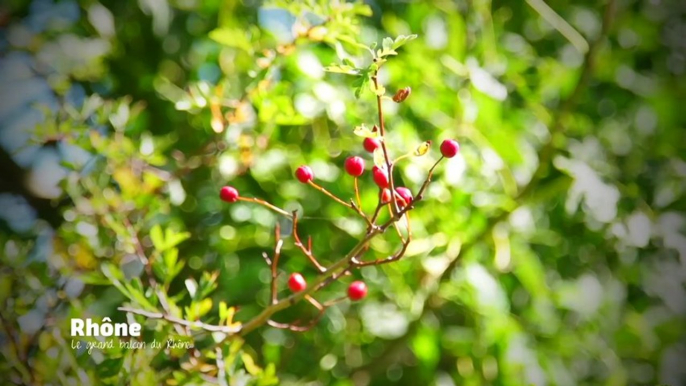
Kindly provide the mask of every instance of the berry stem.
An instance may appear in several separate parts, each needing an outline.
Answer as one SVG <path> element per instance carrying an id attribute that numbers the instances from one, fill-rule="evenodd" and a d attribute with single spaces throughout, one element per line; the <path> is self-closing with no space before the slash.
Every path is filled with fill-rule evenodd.
<path id="1" fill-rule="evenodd" d="M 358 185 L 358 179 L 356 176 L 354 179 L 354 187 L 357 203 L 358 208 L 361 210 L 361 202 Z"/>
<path id="2" fill-rule="evenodd" d="M 281 248 L 283 244 L 283 241 L 280 237 L 280 226 L 277 222 L 275 229 L 276 247 L 275 245 L 274 256 L 270 264 L 271 272 L 271 304 L 275 304 L 278 302 L 277 295 L 277 278 L 278 274 L 277 269 Z"/>
<path id="3" fill-rule="evenodd" d="M 242 197 L 238 197 L 238 200 L 255 203 L 262 205 L 274 211 L 287 217 L 291 217 L 291 214 L 282 209 L 279 208 L 261 199 L 250 197 L 244 197 L 240 196 Z"/>
<path id="4" fill-rule="evenodd" d="M 347 203 L 330 192 L 312 181 L 310 181 L 307 183 L 316 189 L 319 190 L 334 200 L 343 205 L 349 208 L 352 208 L 351 204 Z"/>
<path id="5" fill-rule="evenodd" d="M 380 134 L 382 138 L 381 145 L 387 169 L 391 192 L 395 191 L 393 175 L 393 165 L 390 160 L 390 159 L 386 145 L 385 136 L 385 128 L 383 111 L 382 106 L 382 96 L 377 95 L 377 104 L 379 124 Z M 378 89 L 378 69 L 372 77 L 375 89 Z M 397 205 L 394 200 L 391 205 L 395 211 L 392 213 L 397 213 L 398 209 Z"/>
<path id="6" fill-rule="evenodd" d="M 399 237 L 404 244 L 405 242 L 405 238 L 404 238 L 397 222 L 398 221 L 394 221 L 393 223 L 394 227 L 396 230 Z M 391 204 L 392 203 L 388 203 L 389 212 L 391 217 L 393 217 L 393 210 Z"/>
<path id="7" fill-rule="evenodd" d="M 367 224 L 370 229 L 374 227 L 374 225 L 357 204 L 351 199 L 350 204 L 353 209 L 362 217 L 363 217 Z"/>
<path id="8" fill-rule="evenodd" d="M 329 307 L 338 303 L 339 303 L 348 299 L 348 296 L 340 296 L 342 297 L 335 298 L 324 303 L 323 306 L 328 307 Z"/>

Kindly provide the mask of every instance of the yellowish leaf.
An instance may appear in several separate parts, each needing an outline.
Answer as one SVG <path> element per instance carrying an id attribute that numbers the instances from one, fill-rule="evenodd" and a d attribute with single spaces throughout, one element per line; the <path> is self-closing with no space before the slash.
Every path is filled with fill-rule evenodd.
<path id="1" fill-rule="evenodd" d="M 241 358 L 243 362 L 248 373 L 249 373 L 254 376 L 259 375 L 262 370 L 261 368 L 256 365 L 253 359 L 250 355 L 246 353 L 242 353 Z"/>
<path id="2" fill-rule="evenodd" d="M 377 127 L 374 127 L 374 129 L 370 129 L 364 124 L 362 124 L 354 128 L 353 132 L 355 135 L 367 138 L 373 138 L 380 139 L 380 134 L 379 130 L 373 130 Z"/>
<path id="3" fill-rule="evenodd" d="M 416 156 L 422 156 L 426 154 L 430 148 L 432 142 L 429 140 L 421 144 L 414 150 L 413 155 Z"/>

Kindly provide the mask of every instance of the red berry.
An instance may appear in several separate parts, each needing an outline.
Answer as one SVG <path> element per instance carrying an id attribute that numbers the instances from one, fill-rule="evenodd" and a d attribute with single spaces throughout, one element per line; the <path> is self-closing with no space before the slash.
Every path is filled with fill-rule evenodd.
<path id="1" fill-rule="evenodd" d="M 381 197 L 381 201 L 382 203 L 386 203 L 390 202 L 391 198 L 391 194 L 389 189 L 385 188 L 382 190 Z"/>
<path id="2" fill-rule="evenodd" d="M 220 199 L 226 202 L 232 203 L 237 201 L 239 197 L 239 195 L 238 190 L 233 187 L 229 186 L 225 186 L 221 188 L 220 193 Z"/>
<path id="3" fill-rule="evenodd" d="M 365 283 L 361 281 L 353 281 L 348 288 L 348 295 L 351 300 L 355 301 L 363 299 L 367 294 L 367 287 Z"/>
<path id="4" fill-rule="evenodd" d="M 381 145 L 379 140 L 372 138 L 365 138 L 363 142 L 363 146 L 367 152 L 373 153 L 377 148 Z"/>
<path id="5" fill-rule="evenodd" d="M 389 180 L 388 173 L 384 170 L 376 166 L 375 165 L 372 171 L 374 182 L 381 188 L 385 188 L 389 186 Z"/>
<path id="6" fill-rule="evenodd" d="M 404 204 L 408 204 L 412 201 L 413 197 L 411 191 L 407 188 L 403 187 L 399 187 L 397 188 L 396 189 L 396 194 L 402 198 L 403 201 L 404 199 Z"/>
<path id="7" fill-rule="evenodd" d="M 288 285 L 291 291 L 295 292 L 299 292 L 305 289 L 307 285 L 305 280 L 301 274 L 299 273 L 292 273 L 289 278 L 288 283 Z"/>
<path id="8" fill-rule="evenodd" d="M 440 147 L 441 152 L 443 156 L 447 158 L 451 158 L 455 156 L 458 152 L 459 150 L 459 146 L 458 142 L 452 139 L 447 139 L 442 142 L 442 143 Z"/>
<path id="9" fill-rule="evenodd" d="M 300 166 L 296 171 L 295 174 L 298 180 L 302 183 L 307 183 L 313 180 L 314 176 L 312 169 L 308 166 L 302 165 L 304 166 Z"/>
<path id="10" fill-rule="evenodd" d="M 352 176 L 358 177 L 362 175 L 364 171 L 365 165 L 364 161 L 361 157 L 355 156 L 354 157 L 350 157 L 346 159 L 345 164 L 345 168 L 348 174 Z"/>

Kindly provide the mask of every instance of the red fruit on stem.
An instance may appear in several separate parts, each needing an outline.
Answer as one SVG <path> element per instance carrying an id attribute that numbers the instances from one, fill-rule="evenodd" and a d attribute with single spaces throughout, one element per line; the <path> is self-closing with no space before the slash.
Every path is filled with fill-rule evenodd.
<path id="1" fill-rule="evenodd" d="M 455 156 L 459 151 L 459 145 L 457 141 L 452 139 L 447 139 L 442 142 L 442 143 L 440 147 L 441 152 L 443 156 L 447 158 L 451 158 Z"/>
<path id="2" fill-rule="evenodd" d="M 348 295 L 351 300 L 355 301 L 363 299 L 367 294 L 367 287 L 365 283 L 361 281 L 353 281 L 348 288 Z"/>
<path id="3" fill-rule="evenodd" d="M 389 185 L 389 180 L 388 173 L 384 170 L 376 166 L 375 165 L 372 171 L 373 177 L 374 182 L 381 188 L 387 188 Z"/>
<path id="4" fill-rule="evenodd" d="M 288 283 L 288 285 L 291 291 L 295 292 L 299 292 L 305 289 L 307 285 L 305 280 L 301 274 L 299 273 L 292 273 L 289 278 Z"/>
<path id="5" fill-rule="evenodd" d="M 220 193 L 220 199 L 226 202 L 232 203 L 237 201 L 239 197 L 239 195 L 238 190 L 233 187 L 229 186 L 225 186 L 221 188 Z"/>
<path id="6" fill-rule="evenodd" d="M 365 138 L 363 142 L 363 146 L 366 151 L 372 153 L 378 148 L 379 148 L 381 144 L 379 140 L 372 138 Z"/>
<path id="7" fill-rule="evenodd" d="M 302 165 L 304 166 L 301 166 L 296 170 L 295 175 L 297 178 L 301 183 L 307 183 L 313 180 L 314 176 L 312 169 L 308 166 Z"/>
<path id="8" fill-rule="evenodd" d="M 401 197 L 405 204 L 410 204 L 413 199 L 413 197 L 411 191 L 407 188 L 403 187 L 399 187 L 397 188 L 396 189 L 396 194 Z"/>
<path id="9" fill-rule="evenodd" d="M 390 202 L 391 198 L 391 194 L 389 189 L 385 188 L 382 190 L 381 197 L 381 202 L 385 204 L 386 203 Z"/>
<path id="10" fill-rule="evenodd" d="M 365 163 L 362 158 L 357 156 L 346 158 L 345 165 L 346 172 L 352 176 L 357 177 L 361 176 L 363 174 L 365 167 Z"/>

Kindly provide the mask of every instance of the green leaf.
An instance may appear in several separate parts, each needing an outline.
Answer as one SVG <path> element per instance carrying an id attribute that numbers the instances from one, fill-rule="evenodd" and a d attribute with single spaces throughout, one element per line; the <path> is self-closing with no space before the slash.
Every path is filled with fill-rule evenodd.
<path id="1" fill-rule="evenodd" d="M 350 75 L 359 75 L 360 70 L 352 65 L 346 64 L 336 64 L 338 65 L 333 65 L 325 67 L 324 70 L 328 72 L 334 73 L 338 73 Z M 352 63 L 348 58 L 347 60 Z"/>
<path id="2" fill-rule="evenodd" d="M 241 49 L 248 53 L 252 53 L 252 44 L 248 39 L 244 30 L 237 28 L 222 27 L 214 30 L 209 33 L 209 38 L 223 45 Z"/>
<path id="3" fill-rule="evenodd" d="M 363 2 L 359 2 L 357 3 L 353 3 L 352 6 L 352 12 L 357 15 L 369 17 L 373 15 L 373 11 L 372 11 L 371 7 Z"/>
<path id="4" fill-rule="evenodd" d="M 180 243 L 184 241 L 190 237 L 190 233 L 186 232 L 177 232 L 169 228 L 167 228 L 165 232 L 165 249 L 174 247 Z"/>
<path id="5" fill-rule="evenodd" d="M 358 78 L 353 82 L 354 92 L 355 97 L 359 99 L 360 96 L 369 81 L 369 77 L 363 75 Z"/>
<path id="6" fill-rule="evenodd" d="M 166 248 L 163 234 L 161 226 L 157 223 L 150 231 L 150 237 L 156 250 L 161 251 L 162 251 Z"/>
<path id="7" fill-rule="evenodd" d="M 241 354 L 241 358 L 244 364 L 246 370 L 252 375 L 259 375 L 262 370 L 261 368 L 256 365 L 252 357 L 248 354 L 244 352 L 242 353 Z"/>
<path id="8" fill-rule="evenodd" d="M 393 50 L 395 50 L 401 47 L 408 42 L 413 40 L 417 38 L 419 36 L 415 34 L 411 34 L 413 35 L 406 35 L 408 36 L 403 35 L 399 35 L 395 40 L 391 46 Z"/>

